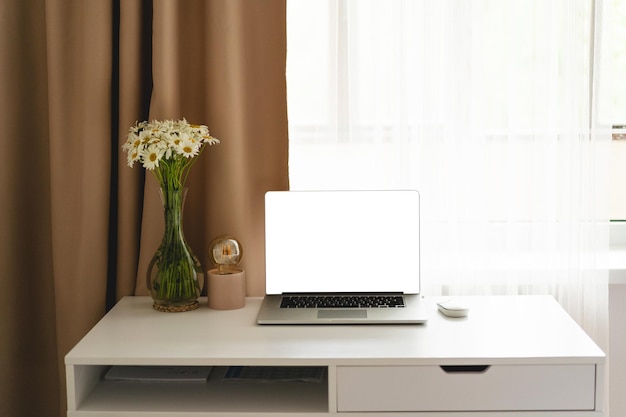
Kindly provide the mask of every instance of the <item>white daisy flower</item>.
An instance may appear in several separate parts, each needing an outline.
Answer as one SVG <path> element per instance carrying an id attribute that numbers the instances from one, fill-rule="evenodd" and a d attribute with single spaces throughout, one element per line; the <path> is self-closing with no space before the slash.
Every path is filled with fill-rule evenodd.
<path id="1" fill-rule="evenodd" d="M 129 167 L 133 167 L 135 162 L 140 161 L 140 154 L 138 150 L 136 149 L 130 149 L 128 153 L 127 159 L 127 163 Z"/>
<path id="2" fill-rule="evenodd" d="M 144 168 L 149 169 L 147 170 L 152 170 L 158 167 L 161 159 L 164 153 L 164 150 L 158 146 L 153 144 L 144 149 L 144 150 L 141 154 L 141 159 L 143 163 Z"/>
<path id="3" fill-rule="evenodd" d="M 194 142 L 193 138 L 189 137 L 181 141 L 179 149 L 179 153 L 186 158 L 190 158 L 196 156 L 199 152 L 200 147 Z"/>

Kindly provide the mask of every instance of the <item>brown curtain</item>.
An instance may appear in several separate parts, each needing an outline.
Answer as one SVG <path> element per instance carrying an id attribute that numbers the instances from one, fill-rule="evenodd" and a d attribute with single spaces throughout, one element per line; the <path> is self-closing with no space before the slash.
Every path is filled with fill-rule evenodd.
<path id="1" fill-rule="evenodd" d="M 0 181 L 1 266 L 0 287 L 0 367 L 5 372 L 0 382 L 0 416 L 65 416 L 65 385 L 63 357 L 121 296 L 145 293 L 144 270 L 161 238 L 162 216 L 155 181 L 139 167 L 129 168 L 120 148 L 129 127 L 138 120 L 187 118 L 191 122 L 205 124 L 222 143 L 205 151 L 191 172 L 185 211 L 185 234 L 204 266 L 209 240 L 222 233 L 235 234 L 243 244 L 249 295 L 261 295 L 264 288 L 263 233 L 263 194 L 268 189 L 288 189 L 285 72 L 285 0 L 178 0 L 0 0 L 0 110 L 2 158 Z"/>

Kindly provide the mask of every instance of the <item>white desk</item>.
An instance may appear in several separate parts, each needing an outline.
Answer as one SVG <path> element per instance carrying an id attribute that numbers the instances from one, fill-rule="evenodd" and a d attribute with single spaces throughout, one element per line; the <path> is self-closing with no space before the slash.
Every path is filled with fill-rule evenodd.
<path id="1" fill-rule="evenodd" d="M 351 416 L 397 416 L 446 417 L 467 415 L 466 411 L 478 411 L 471 416 L 585 417 L 602 415 L 604 354 L 552 298 L 545 296 L 521 296 L 517 297 L 471 297 L 463 299 L 471 308 L 468 318 L 452 319 L 439 314 L 431 298 L 431 319 L 424 325 L 258 326 L 255 321 L 261 299 L 249 298 L 245 309 L 229 311 L 210 310 L 203 299 L 199 310 L 182 313 L 161 313 L 153 310 L 148 297 L 126 297 L 89 332 L 66 356 L 68 416 L 152 416 L 249 416 L 252 412 L 256 416 L 324 416 L 341 414 Z M 156 383 L 103 381 L 103 375 L 111 365 L 185 365 L 214 367 L 207 383 Z M 321 383 L 285 382 L 265 383 L 222 380 L 225 369 L 234 366 L 321 366 L 326 376 Z"/>

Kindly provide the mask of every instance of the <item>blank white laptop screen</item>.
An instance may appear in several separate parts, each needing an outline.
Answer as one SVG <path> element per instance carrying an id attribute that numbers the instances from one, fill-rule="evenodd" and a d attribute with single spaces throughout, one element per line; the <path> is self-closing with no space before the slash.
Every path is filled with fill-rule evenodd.
<path id="1" fill-rule="evenodd" d="M 291 191 L 287 192 L 268 192 L 265 197 L 266 239 L 266 294 L 327 292 L 334 293 L 385 292 L 403 292 L 407 294 L 416 294 L 420 291 L 419 268 L 419 193 L 415 191 Z"/>

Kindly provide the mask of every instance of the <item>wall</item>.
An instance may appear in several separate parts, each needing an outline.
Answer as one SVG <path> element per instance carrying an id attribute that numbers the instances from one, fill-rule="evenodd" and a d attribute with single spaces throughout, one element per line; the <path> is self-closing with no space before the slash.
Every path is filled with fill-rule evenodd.
<path id="1" fill-rule="evenodd" d="M 626 271 L 622 270 L 617 274 L 612 274 L 612 282 L 609 286 L 609 408 L 610 416 L 619 417 L 626 416 L 626 381 L 626 286 Z M 615 275 L 622 275 L 620 278 Z"/>
<path id="2" fill-rule="evenodd" d="M 616 417 L 626 416 L 626 358 L 626 234 L 626 223 L 612 224 L 611 235 L 611 243 L 612 253 L 609 292 L 609 403 L 610 415 Z M 610 194 L 611 198 L 610 214 L 612 219 L 626 220 L 626 186 L 625 182 L 626 174 L 626 140 L 614 140 L 611 144 Z"/>
<path id="3" fill-rule="evenodd" d="M 626 153 L 626 139 L 616 140 L 611 141 L 610 148 L 611 157 L 610 180 L 609 186 L 610 188 L 610 218 L 616 220 L 626 220 L 626 185 L 624 181 L 626 178 Z M 626 242 L 621 243 L 626 245 Z"/>

